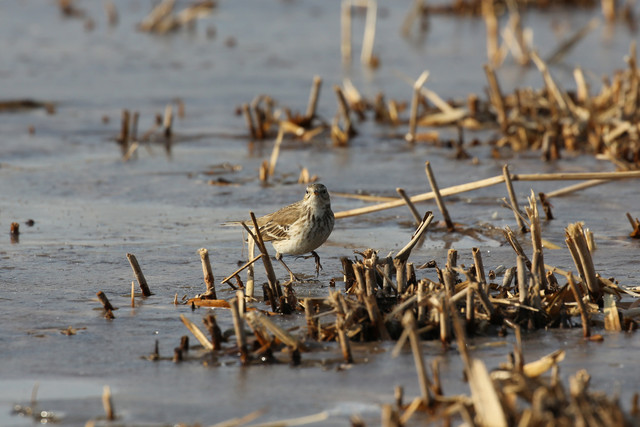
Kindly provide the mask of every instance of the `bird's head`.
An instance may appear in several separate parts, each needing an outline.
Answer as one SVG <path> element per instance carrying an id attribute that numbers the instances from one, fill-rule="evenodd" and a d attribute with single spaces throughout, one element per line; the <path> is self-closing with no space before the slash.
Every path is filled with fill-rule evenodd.
<path id="1" fill-rule="evenodd" d="M 305 195 L 304 200 L 310 203 L 321 205 L 330 205 L 330 197 L 327 189 L 324 185 L 319 183 L 315 183 L 307 186 Z"/>

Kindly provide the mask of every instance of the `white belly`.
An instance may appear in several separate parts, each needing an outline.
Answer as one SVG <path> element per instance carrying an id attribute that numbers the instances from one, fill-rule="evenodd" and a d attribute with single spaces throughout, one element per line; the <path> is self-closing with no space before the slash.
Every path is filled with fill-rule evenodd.
<path id="1" fill-rule="evenodd" d="M 273 241 L 272 244 L 276 251 L 282 254 L 297 255 L 305 254 L 315 250 L 327 240 L 332 231 L 334 224 L 334 219 L 332 216 L 322 220 L 317 217 L 310 221 L 298 221 L 292 225 L 289 231 L 290 238 L 285 240 Z"/>

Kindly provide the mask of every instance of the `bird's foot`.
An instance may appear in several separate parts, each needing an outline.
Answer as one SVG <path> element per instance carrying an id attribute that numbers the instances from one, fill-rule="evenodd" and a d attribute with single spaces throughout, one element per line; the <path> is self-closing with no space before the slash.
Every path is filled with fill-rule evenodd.
<path id="1" fill-rule="evenodd" d="M 278 253 L 276 255 L 276 260 L 277 260 L 282 264 L 289 274 L 290 276 L 289 282 L 293 283 L 296 282 L 301 283 L 304 281 L 303 280 L 294 274 L 287 265 L 282 258 L 282 254 Z"/>
<path id="2" fill-rule="evenodd" d="M 311 251 L 311 254 L 307 256 L 302 256 L 302 258 L 307 259 L 313 257 L 315 261 L 316 273 L 316 277 L 320 276 L 319 275 L 319 271 L 323 269 L 323 268 L 320 262 L 320 258 L 318 254 L 314 251 Z"/>

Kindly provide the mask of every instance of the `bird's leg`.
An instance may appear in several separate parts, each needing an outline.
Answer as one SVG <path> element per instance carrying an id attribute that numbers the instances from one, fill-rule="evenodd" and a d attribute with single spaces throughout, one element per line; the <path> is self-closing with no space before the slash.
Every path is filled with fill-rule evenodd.
<path id="1" fill-rule="evenodd" d="M 283 260 L 282 258 L 282 254 L 278 252 L 276 252 L 276 257 L 275 255 L 276 260 L 280 261 L 280 262 L 284 267 L 286 269 L 290 276 L 290 281 L 293 282 L 301 282 L 301 281 L 289 268 Z"/>
<path id="2" fill-rule="evenodd" d="M 314 258 L 316 266 L 316 276 L 319 276 L 319 272 L 322 268 L 322 266 L 320 263 L 320 258 L 318 254 L 314 251 L 311 252 L 311 253 Z"/>
<path id="3" fill-rule="evenodd" d="M 302 256 L 302 258 L 307 259 L 313 257 L 315 261 L 316 267 L 316 276 L 319 276 L 319 271 L 323 268 L 320 262 L 320 258 L 318 254 L 314 251 L 311 251 L 311 255 L 306 256 Z"/>

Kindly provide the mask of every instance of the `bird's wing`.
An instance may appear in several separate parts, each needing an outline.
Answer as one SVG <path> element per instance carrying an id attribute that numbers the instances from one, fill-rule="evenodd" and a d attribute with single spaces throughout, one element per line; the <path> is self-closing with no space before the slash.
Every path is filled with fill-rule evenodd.
<path id="1" fill-rule="evenodd" d="M 258 219 L 258 222 L 264 241 L 283 240 L 289 238 L 289 232 L 290 226 L 300 218 L 301 208 L 302 201 L 300 201 L 283 208 L 274 213 L 265 216 Z"/>

